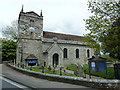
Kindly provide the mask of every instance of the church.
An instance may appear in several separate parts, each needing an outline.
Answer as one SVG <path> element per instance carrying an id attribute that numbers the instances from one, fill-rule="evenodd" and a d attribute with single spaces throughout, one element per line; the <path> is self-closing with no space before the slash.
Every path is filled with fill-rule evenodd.
<path id="1" fill-rule="evenodd" d="M 44 66 L 59 67 L 65 67 L 66 65 L 73 64 L 81 64 L 79 65 L 87 64 L 88 62 L 88 58 L 94 56 L 94 49 L 92 48 L 87 47 L 86 43 L 82 40 L 84 40 L 84 37 L 83 36 L 79 36 L 67 34 L 58 33 L 45 31 L 43 29 L 43 19 L 42 10 L 40 14 L 40 15 L 34 12 L 35 11 L 25 12 L 23 10 L 23 6 L 19 14 L 18 23 L 18 31 L 17 48 L 17 52 L 16 63 L 23 64 L 27 66 L 44 65 Z"/>

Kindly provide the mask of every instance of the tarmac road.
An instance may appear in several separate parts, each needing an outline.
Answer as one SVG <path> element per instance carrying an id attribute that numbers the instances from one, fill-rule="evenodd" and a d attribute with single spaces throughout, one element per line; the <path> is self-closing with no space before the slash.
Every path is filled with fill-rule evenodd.
<path id="1" fill-rule="evenodd" d="M 1 72 L 2 74 L 3 75 L 11 80 L 12 80 L 18 83 L 33 89 L 36 88 L 40 88 L 38 89 L 43 88 L 73 88 L 73 90 L 76 88 L 79 88 L 83 89 L 87 90 L 85 89 L 90 90 L 97 90 L 95 89 L 83 86 L 70 84 L 66 83 L 51 81 L 43 79 L 36 78 L 31 76 L 26 75 L 16 71 L 7 66 L 3 64 L 2 66 L 0 63 L 0 68 L 2 68 L 2 73 L 0 70 L 0 74 Z"/>
<path id="2" fill-rule="evenodd" d="M 8 79 L 1 76 L 0 77 L 0 82 L 1 80 L 0 85 L 1 85 L 0 88 L 4 90 L 5 89 L 15 89 L 20 90 L 22 88 L 28 88 L 28 87 L 21 85 L 13 81 Z M 30 90 L 30 89 L 29 88 L 29 90 Z"/>

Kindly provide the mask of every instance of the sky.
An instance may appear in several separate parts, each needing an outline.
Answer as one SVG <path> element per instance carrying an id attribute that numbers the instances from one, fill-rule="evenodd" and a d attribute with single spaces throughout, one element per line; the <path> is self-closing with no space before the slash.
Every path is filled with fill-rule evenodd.
<path id="1" fill-rule="evenodd" d="M 37 14 L 41 14 L 40 13 L 42 9 L 43 15 L 43 30 L 46 31 L 61 33 L 77 35 L 84 36 L 82 35 L 88 33 L 89 32 L 85 30 L 85 23 L 83 19 L 87 19 L 91 15 L 90 11 L 88 11 L 87 0 L 0 0 L 0 30 L 7 25 L 10 25 L 12 21 L 14 21 L 18 19 L 19 13 L 22 7 L 23 4 L 24 6 L 24 12 L 33 11 L 37 13 Z M 0 36 L 1 38 L 1 34 L 0 32 Z"/>

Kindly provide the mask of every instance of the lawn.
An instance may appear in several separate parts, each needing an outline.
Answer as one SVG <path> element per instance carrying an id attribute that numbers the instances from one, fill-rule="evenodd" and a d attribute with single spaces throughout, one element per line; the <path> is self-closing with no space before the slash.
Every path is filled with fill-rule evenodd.
<path id="1" fill-rule="evenodd" d="M 60 70 L 56 70 L 53 68 L 52 67 L 50 71 L 46 66 L 44 69 L 44 73 L 53 74 L 60 75 Z M 41 68 L 37 66 L 35 67 L 25 67 L 24 69 L 30 70 L 38 72 L 43 72 L 43 68 L 42 70 Z M 76 76 L 74 74 L 66 73 L 62 70 L 62 75 L 65 76 Z"/>
<path id="2" fill-rule="evenodd" d="M 91 74 L 91 75 L 100 77 L 104 78 L 113 79 L 115 78 L 114 73 L 114 68 L 113 67 L 109 67 L 107 68 L 107 72 L 105 71 L 92 71 L 89 73 L 89 70 L 88 65 L 83 65 L 83 70 L 84 70 L 86 74 Z M 66 69 L 74 71 L 75 67 L 75 65 L 73 64 L 69 64 L 71 65 L 68 65 Z M 78 67 L 78 69 L 79 69 L 79 68 Z"/>

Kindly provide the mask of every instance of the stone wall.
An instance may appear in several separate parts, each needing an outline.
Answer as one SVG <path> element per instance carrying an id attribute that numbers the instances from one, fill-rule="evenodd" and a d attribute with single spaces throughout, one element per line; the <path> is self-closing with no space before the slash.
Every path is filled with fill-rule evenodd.
<path id="1" fill-rule="evenodd" d="M 112 90 L 120 90 L 120 80 L 112 79 L 114 80 L 110 80 L 106 79 L 108 80 L 104 79 L 105 80 L 101 79 L 89 79 L 81 77 L 77 77 L 63 76 L 56 75 L 52 74 L 48 74 L 39 72 L 32 71 L 19 68 L 9 64 L 8 66 L 9 66 L 14 69 L 20 72 L 34 77 L 39 78 L 50 80 L 55 81 L 61 82 L 74 84 L 79 85 L 87 86 L 88 87 L 97 88 L 103 90 L 109 90 L 107 89 Z"/>

